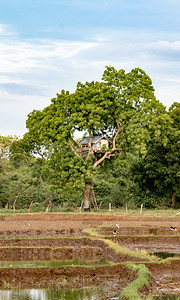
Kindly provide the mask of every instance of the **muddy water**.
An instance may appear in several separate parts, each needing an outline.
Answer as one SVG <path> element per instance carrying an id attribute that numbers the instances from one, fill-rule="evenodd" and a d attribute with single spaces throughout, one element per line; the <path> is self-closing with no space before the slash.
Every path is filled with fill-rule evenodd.
<path id="1" fill-rule="evenodd" d="M 149 254 L 154 255 L 162 259 L 164 259 L 172 257 L 179 257 L 180 259 L 180 253 L 176 253 L 166 252 L 153 252 Z"/>
<path id="2" fill-rule="evenodd" d="M 169 294 L 161 294 L 157 296 L 155 296 L 154 295 L 153 300 L 179 300 L 180 298 L 180 293 L 179 295 Z"/>
<path id="3" fill-rule="evenodd" d="M 104 259 L 101 259 L 97 261 L 83 261 L 79 259 L 73 259 L 75 260 L 67 261 L 59 261 L 55 260 L 49 261 L 5 261 L 1 262 L 0 260 L 0 268 L 44 268 L 42 267 L 58 268 L 66 266 L 91 266 L 108 265 L 112 264 Z"/>
<path id="4" fill-rule="evenodd" d="M 95 290 L 87 289 L 33 289 L 27 290 L 29 289 L 25 290 L 1 290 L 0 293 L 0 299 L 13 300 L 18 300 L 16 299 L 23 300 L 57 300 L 61 299 L 66 300 L 93 300 L 97 299 L 99 293 Z"/>
<path id="5" fill-rule="evenodd" d="M 107 295 L 106 296 L 104 292 L 97 289 L 72 289 L 64 288 L 60 289 L 54 288 L 50 288 L 52 289 L 40 289 L 8 290 L 0 290 L 0 299 L 13 300 L 18 300 L 16 299 L 23 300 L 61 300 L 59 299 L 68 300 L 88 300 L 107 299 Z M 161 294 L 153 297 L 153 300 L 179 300 L 180 298 L 180 293 L 179 295 L 167 294 Z M 110 295 L 109 294 L 108 299 L 111 300 L 119 299 L 118 294 L 113 294 L 115 295 Z"/>

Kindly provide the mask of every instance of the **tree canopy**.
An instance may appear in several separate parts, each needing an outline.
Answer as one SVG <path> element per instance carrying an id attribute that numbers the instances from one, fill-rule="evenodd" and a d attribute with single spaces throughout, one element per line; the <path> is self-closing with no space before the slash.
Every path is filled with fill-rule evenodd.
<path id="1" fill-rule="evenodd" d="M 41 111 L 35 110 L 29 114 L 26 124 L 28 131 L 24 138 L 30 142 L 31 146 L 31 150 L 48 158 L 49 175 L 54 183 L 61 189 L 67 187 L 68 189 L 79 188 L 83 189 L 85 207 L 89 209 L 89 194 L 91 191 L 94 198 L 92 183 L 93 175 L 97 167 L 105 163 L 106 159 L 117 157 L 123 153 L 128 152 L 145 157 L 147 150 L 147 146 L 153 137 L 158 137 L 165 145 L 167 141 L 166 132 L 172 121 L 164 106 L 155 97 L 151 79 L 143 70 L 136 68 L 127 73 L 123 70 L 116 70 L 112 67 L 106 67 L 100 82 L 94 82 L 78 83 L 75 92 L 71 93 L 63 90 L 56 97 L 51 100 L 51 104 Z M 97 135 L 104 135 L 110 139 L 111 143 L 108 149 L 104 149 L 100 152 L 95 151 L 92 146 L 92 137 Z M 82 148 L 75 138 L 76 132 L 89 137 L 88 152 L 83 152 Z"/>

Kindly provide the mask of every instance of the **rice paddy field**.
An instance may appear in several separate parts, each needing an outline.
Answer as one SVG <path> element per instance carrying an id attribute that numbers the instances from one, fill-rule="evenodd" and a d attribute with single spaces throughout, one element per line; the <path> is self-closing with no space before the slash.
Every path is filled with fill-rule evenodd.
<path id="1" fill-rule="evenodd" d="M 0 215 L 0 299 L 27 299 L 31 300 L 68 299 L 86 299 L 90 300 L 105 299 L 180 299 L 180 214 L 174 211 L 170 213 L 160 211 L 141 214 L 135 213 L 129 214 L 113 212 L 105 213 L 64 213 L 20 214 Z"/>

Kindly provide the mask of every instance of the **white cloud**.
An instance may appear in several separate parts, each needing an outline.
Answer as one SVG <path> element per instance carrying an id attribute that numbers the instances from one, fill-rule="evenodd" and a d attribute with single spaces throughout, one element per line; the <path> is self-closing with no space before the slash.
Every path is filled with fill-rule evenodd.
<path id="1" fill-rule="evenodd" d="M 4 25 L 0 24 L 0 35 L 3 35 L 5 31 Z"/>
<path id="2" fill-rule="evenodd" d="M 24 42 L 18 40 L 8 41 L 10 40 L 0 41 L 0 58 L 1 72 L 10 72 L 8 73 L 17 72 L 29 72 L 29 69 L 40 68 L 44 69 L 55 68 L 56 66 L 56 59 L 60 59 L 62 60 L 72 58 L 78 55 L 85 50 L 89 50 L 94 48 L 97 46 L 97 42 L 77 42 L 63 41 L 41 40 L 31 40 Z"/>
<path id="3" fill-rule="evenodd" d="M 15 32 L 12 31 L 9 25 L 5 24 L 0 24 L 0 36 L 6 36 L 15 35 Z"/>
<path id="4" fill-rule="evenodd" d="M 157 97 L 167 106 L 170 106 L 172 102 L 179 100 L 180 90 L 179 84 L 180 76 L 179 70 L 180 62 L 174 60 L 174 56 L 173 51 L 179 52 L 180 48 L 180 43 L 178 39 L 173 42 L 168 40 L 158 40 L 157 35 L 153 36 L 151 33 L 139 32 L 115 31 L 98 33 L 85 41 L 73 41 L 40 39 L 42 40 L 32 39 L 20 40 L 16 34 L 11 34 L 7 39 L 7 34 L 11 32 L 2 24 L 0 27 L 0 104 L 0 134 L 7 134 L 9 127 L 9 134 L 14 134 L 21 135 L 25 130 L 25 122 L 28 113 L 35 109 L 41 109 L 50 104 L 50 99 L 56 95 L 62 89 L 73 91 L 78 81 L 82 82 L 96 80 L 100 80 L 106 65 L 111 65 L 118 69 L 122 68 L 128 71 L 135 67 L 139 67 L 145 70 L 152 80 L 155 88 Z M 166 50 L 169 54 L 168 59 L 160 53 Z M 159 55 L 155 55 L 155 51 L 159 51 Z M 4 116 L 7 116 L 7 124 Z"/>
<path id="5" fill-rule="evenodd" d="M 30 95 L 26 95 L 26 97 L 23 96 L 25 95 L 15 95 L 14 93 L 13 97 L 7 92 L 8 91 L 0 90 L 0 125 L 0 134 L 3 135 L 14 135 L 21 136 L 27 131 L 26 128 L 26 122 L 27 116 L 32 110 L 36 109 L 38 109 L 36 110 L 45 108 L 43 107 L 49 105 L 49 98 L 47 97 L 43 97 Z"/>
<path id="6" fill-rule="evenodd" d="M 165 51 L 163 50 L 170 51 L 168 50 L 175 51 L 180 51 L 180 41 L 175 41 L 171 42 L 167 41 L 159 41 L 155 42 L 147 44 L 147 48 L 155 50 Z"/>
<path id="7" fill-rule="evenodd" d="M 0 76 L 0 84 L 14 83 L 19 84 L 23 84 L 25 81 L 26 80 L 14 78 L 10 78 L 9 76 Z"/>

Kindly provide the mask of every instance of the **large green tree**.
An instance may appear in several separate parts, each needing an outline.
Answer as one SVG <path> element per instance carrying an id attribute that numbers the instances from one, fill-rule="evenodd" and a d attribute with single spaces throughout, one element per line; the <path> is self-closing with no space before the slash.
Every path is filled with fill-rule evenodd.
<path id="1" fill-rule="evenodd" d="M 46 154 L 49 162 L 49 175 L 52 181 L 58 185 L 63 191 L 66 187 L 73 192 L 73 189 L 81 188 L 83 192 L 83 202 L 86 210 L 90 210 L 90 191 L 94 198 L 92 182 L 93 175 L 98 167 L 108 159 L 120 154 L 124 151 L 132 151 L 136 154 L 145 155 L 146 151 L 146 146 L 153 136 L 158 136 L 165 140 L 165 132 L 170 120 L 165 108 L 154 96 L 154 89 L 150 78 L 144 71 L 138 68 L 134 69 L 127 73 L 123 70 L 116 70 L 112 67 L 106 67 L 101 82 L 94 82 L 78 83 L 74 93 L 70 93 L 63 90 L 57 97 L 52 99 L 50 105 L 41 111 L 34 111 L 28 115 L 27 123 L 28 132 L 24 137 L 30 140 L 34 150 Z M 111 141 L 110 148 L 101 150 L 101 153 L 96 153 L 92 146 L 92 137 L 96 135 L 106 135 Z M 88 151 L 84 153 L 81 147 L 74 138 L 76 132 L 80 132 L 89 137 Z"/>

